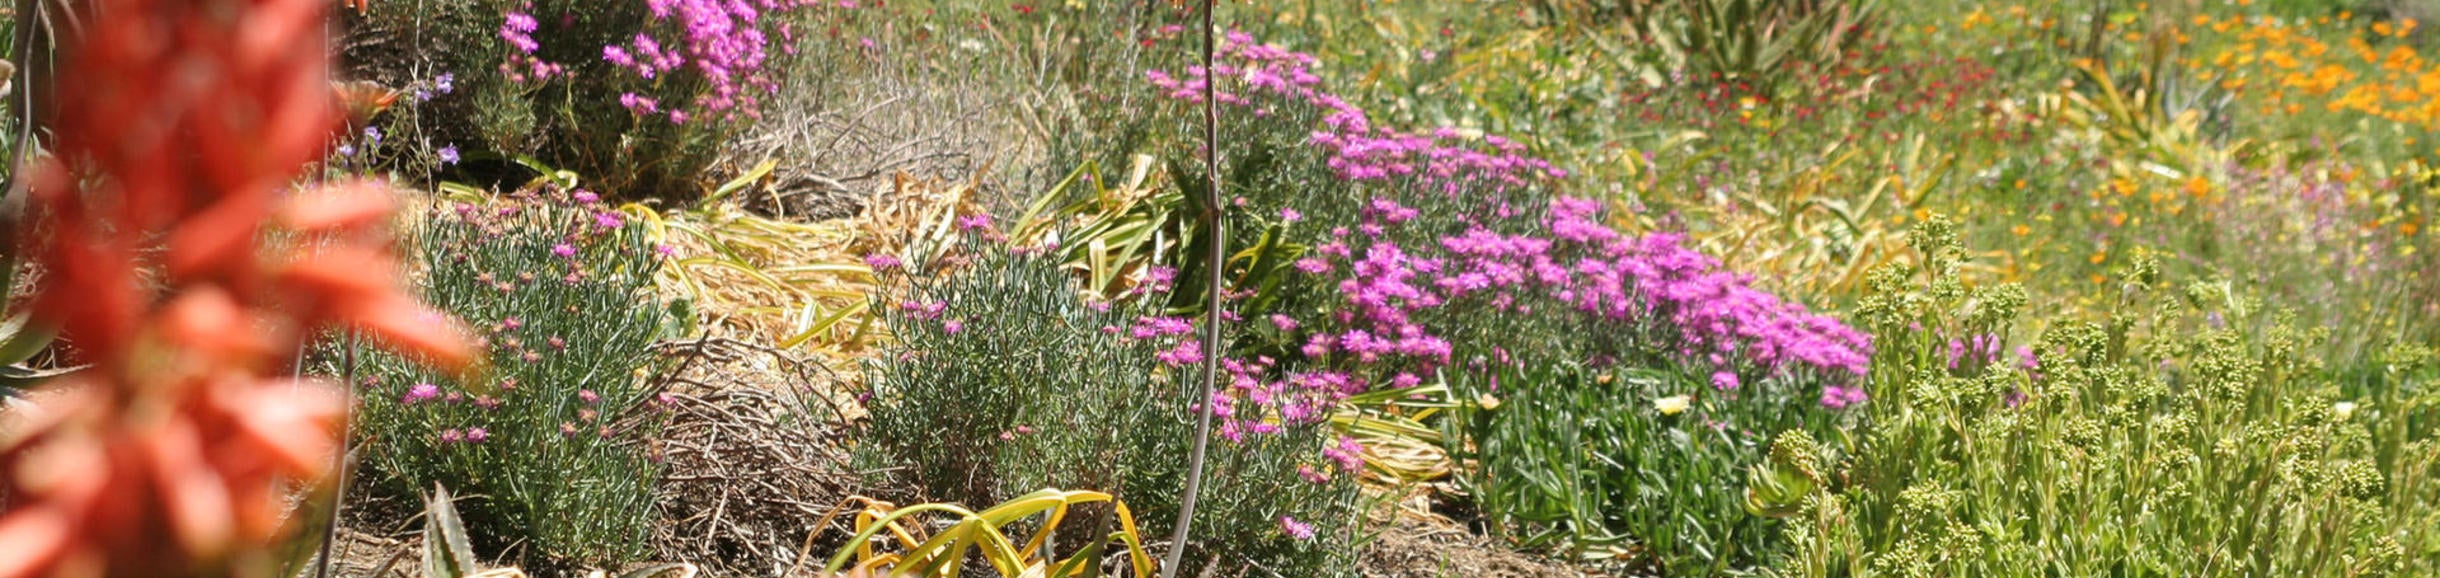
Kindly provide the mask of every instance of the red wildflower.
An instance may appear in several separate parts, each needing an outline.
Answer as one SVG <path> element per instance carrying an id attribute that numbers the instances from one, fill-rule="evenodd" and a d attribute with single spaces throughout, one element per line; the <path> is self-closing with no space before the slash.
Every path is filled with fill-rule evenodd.
<path id="1" fill-rule="evenodd" d="M 331 463 L 340 398 L 320 387 L 281 379 L 301 341 L 334 324 L 351 326 L 449 367 L 463 369 L 473 357 L 453 325 L 400 292 L 381 228 L 390 208 L 384 189 L 360 182 L 302 194 L 283 193 L 332 135 L 338 118 L 328 79 L 321 24 L 327 0 L 122 0 L 80 40 L 60 86 L 59 154 L 31 171 L 33 202 L 53 224 L 37 252 L 47 275 L 34 301 L 36 320 L 62 329 L 94 366 L 52 388 L 60 392 L 0 433 L 0 522 L 0 578 L 43 576 L 266 576 L 266 545 L 283 534 L 281 480 L 316 480 Z M 284 245 L 260 246 L 273 237 L 327 241 Z M 263 235 L 273 223 L 292 235 Z"/>

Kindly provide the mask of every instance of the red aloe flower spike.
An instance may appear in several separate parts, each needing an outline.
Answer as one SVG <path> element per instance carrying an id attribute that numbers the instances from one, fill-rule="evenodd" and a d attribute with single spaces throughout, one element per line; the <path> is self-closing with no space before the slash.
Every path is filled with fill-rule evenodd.
<path id="1" fill-rule="evenodd" d="M 325 193 L 285 194 L 290 182 L 317 157 L 337 126 L 320 26 L 327 0 L 121 0 L 68 53 L 78 75 L 62 78 L 58 157 L 83 163 L 72 169 L 56 159 L 42 161 L 28 174 L 39 213 L 56 221 L 38 256 L 48 274 L 34 301 L 39 322 L 59 327 L 94 365 L 0 428 L 0 545 L 0 578 L 47 576 L 269 576 L 265 547 L 283 531 L 284 480 L 320 478 L 331 466 L 342 400 L 327 388 L 277 378 L 300 345 L 323 328 L 350 325 L 454 370 L 469 367 L 474 357 L 457 324 L 403 293 L 383 229 L 391 204 L 379 185 L 352 182 Z M 276 224 L 317 242 L 262 248 L 265 228 Z"/>

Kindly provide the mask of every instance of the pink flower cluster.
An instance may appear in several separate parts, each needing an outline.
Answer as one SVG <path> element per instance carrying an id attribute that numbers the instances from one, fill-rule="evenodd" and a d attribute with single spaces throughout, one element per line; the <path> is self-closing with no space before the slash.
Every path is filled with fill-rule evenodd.
<path id="1" fill-rule="evenodd" d="M 1599 222 L 1600 204 L 1562 197 L 1551 202 L 1540 233 L 1503 234 L 1477 224 L 1461 234 L 1440 237 L 1437 247 L 1404 247 L 1386 237 L 1406 213 L 1392 202 L 1377 199 L 1366 212 L 1360 236 L 1337 230 L 1303 271 L 1326 275 L 1346 264 L 1337 286 L 1340 300 L 1301 351 L 1311 359 L 1340 359 L 1361 366 L 1393 368 L 1390 386 L 1419 383 L 1417 376 L 1448 363 L 1452 346 L 1417 315 L 1462 300 L 1507 314 L 1534 315 L 1537 303 L 1590 316 L 1625 331 L 1654 326 L 1668 327 L 1679 357 L 1711 366 L 1713 386 L 1724 390 L 1739 387 L 1742 370 L 1778 375 L 1801 370 L 1830 382 L 1845 383 L 1867 373 L 1871 338 L 1843 323 L 1749 286 L 1747 277 L 1724 270 L 1716 260 L 1684 246 L 1673 233 L 1627 237 Z M 1836 408 L 1864 401 L 1862 388 L 1846 388 L 1824 405 Z M 1291 318 L 1283 326 L 1303 324 Z"/>
<path id="2" fill-rule="evenodd" d="M 692 71 L 706 84 L 704 92 L 694 96 L 693 108 L 699 114 L 744 115 L 750 118 L 759 117 L 760 96 L 776 92 L 779 86 L 773 72 L 767 65 L 775 35 L 785 51 L 794 34 L 780 15 L 819 4 L 810 0 L 644 0 L 654 25 L 674 27 L 675 33 L 649 29 L 637 32 L 628 43 L 603 46 L 603 60 L 648 82 L 679 71 Z M 689 117 L 684 107 L 668 106 L 649 96 L 628 93 L 621 95 L 620 104 L 637 115 L 665 114 L 671 122 L 683 124 Z"/>
<path id="3" fill-rule="evenodd" d="M 502 24 L 497 35 L 514 50 L 508 55 L 508 61 L 501 65 L 501 72 L 509 81 L 521 83 L 528 79 L 543 80 L 564 72 L 560 65 L 546 61 L 536 54 L 542 46 L 532 35 L 539 29 L 539 22 L 531 15 L 521 10 L 530 10 L 530 4 L 517 10 L 504 13 Z"/>
<path id="4" fill-rule="evenodd" d="M 1223 104 L 1250 109 L 1255 117 L 1269 117 L 1289 108 L 1301 108 L 1320 113 L 1322 127 L 1311 134 L 1311 143 L 1328 153 L 1327 166 L 1343 181 L 1419 180 L 1423 189 L 1453 195 L 1470 186 L 1488 184 L 1500 189 L 1522 187 L 1543 178 L 1564 178 L 1567 173 L 1547 161 L 1525 155 L 1523 145 L 1497 136 L 1472 137 L 1463 129 L 1443 128 L 1417 135 L 1375 128 L 1363 109 L 1318 88 L 1321 79 L 1311 72 L 1315 57 L 1256 42 L 1244 32 L 1230 32 L 1217 55 L 1229 63 L 1207 71 L 1199 66 L 1189 67 L 1183 80 L 1159 70 L 1147 71 L 1147 79 L 1173 99 L 1199 103 L 1210 76 L 1236 81 L 1214 90 L 1214 98 Z"/>
<path id="5" fill-rule="evenodd" d="M 1428 313 L 1456 306 L 1482 307 L 1513 316 L 1571 311 L 1622 332 L 1657 330 L 1678 358 L 1710 368 L 1713 387 L 1734 390 L 1748 377 L 1802 375 L 1825 382 L 1822 404 L 1836 409 L 1865 401 L 1865 390 L 1852 384 L 1865 374 L 1871 350 L 1869 337 L 1830 317 L 1818 315 L 1761 290 L 1670 234 L 1625 235 L 1606 223 L 1599 202 L 1565 197 L 1528 200 L 1512 194 L 1567 174 L 1510 140 L 1448 128 L 1413 135 L 1375 127 L 1362 109 L 1322 90 L 1312 56 L 1256 43 L 1244 33 L 1230 33 L 1214 69 L 1190 68 L 1182 79 L 1159 71 L 1148 72 L 1149 81 L 1172 99 L 1199 103 L 1210 78 L 1221 79 L 1213 98 L 1264 119 L 1314 119 L 1308 144 L 1320 150 L 1331 174 L 1341 182 L 1385 184 L 1361 206 L 1356 222 L 1342 224 L 1293 267 L 1305 274 L 1336 280 L 1337 296 L 1317 320 L 1274 315 L 1269 322 L 1286 334 L 1303 328 L 1301 353 L 1310 361 L 1347 372 L 1303 372 L 1271 383 L 1259 377 L 1271 367 L 1270 359 L 1227 361 L 1235 385 L 1216 403 L 1236 416 L 1290 413 L 1280 400 L 1336 399 L 1376 386 L 1405 387 L 1449 363 L 1453 348 Z M 1222 432 L 1257 429 L 1261 421 L 1232 422 Z M 1269 407 L 1269 412 L 1246 412 L 1248 402 Z M 1438 207 L 1428 217 L 1418 206 Z M 1472 344 L 1493 351 L 1501 344 Z M 1411 243 L 1419 235 L 1437 242 Z M 1450 236 L 1429 232 L 1460 229 Z"/>

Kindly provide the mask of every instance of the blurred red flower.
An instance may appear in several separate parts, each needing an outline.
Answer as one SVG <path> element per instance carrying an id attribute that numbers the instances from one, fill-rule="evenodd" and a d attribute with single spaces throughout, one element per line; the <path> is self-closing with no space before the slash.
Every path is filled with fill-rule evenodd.
<path id="1" fill-rule="evenodd" d="M 293 193 L 290 186 L 332 137 L 340 117 L 330 88 L 321 23 L 327 0 L 119 0 L 68 53 L 58 120 L 59 154 L 30 170 L 34 204 L 51 225 L 35 251 L 46 274 L 34 300 L 36 320 L 60 328 L 92 363 L 0 433 L 0 578 L 43 576 L 269 576 L 268 544 L 283 535 L 284 482 L 317 480 L 332 464 L 342 398 L 323 386 L 284 379 L 302 342 L 326 327 L 351 327 L 445 367 L 464 371 L 474 359 L 455 323 L 403 294 L 383 230 L 391 207 L 385 188 L 357 182 Z"/>

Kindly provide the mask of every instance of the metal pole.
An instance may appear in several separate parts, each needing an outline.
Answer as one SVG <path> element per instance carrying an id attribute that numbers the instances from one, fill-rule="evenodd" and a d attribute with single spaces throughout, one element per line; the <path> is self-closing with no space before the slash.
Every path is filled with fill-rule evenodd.
<path id="1" fill-rule="evenodd" d="M 1225 234 L 1220 214 L 1223 209 L 1217 154 L 1217 123 L 1216 84 L 1220 79 L 1215 70 L 1214 0 L 1204 0 L 1203 5 L 1203 42 L 1202 51 L 1205 84 L 1203 91 L 1205 131 L 1204 160 L 1207 181 L 1206 206 L 1199 219 L 1209 236 L 1207 306 L 1204 317 L 1203 359 L 1201 397 L 1196 400 L 1197 424 L 1189 461 L 1189 470 L 1170 547 L 1161 570 L 1161 578 L 1176 578 L 1187 546 L 1191 524 L 1204 473 L 1213 412 L 1212 399 L 1216 391 L 1218 353 L 1220 345 L 1220 313 L 1223 306 L 1225 254 Z"/>

